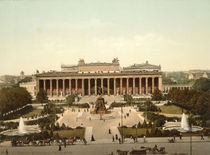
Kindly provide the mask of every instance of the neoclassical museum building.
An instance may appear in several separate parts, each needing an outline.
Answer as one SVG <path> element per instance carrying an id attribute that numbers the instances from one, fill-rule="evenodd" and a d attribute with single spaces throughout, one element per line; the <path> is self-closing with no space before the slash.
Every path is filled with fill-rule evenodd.
<path id="1" fill-rule="evenodd" d="M 137 95 L 148 95 L 153 93 L 155 89 L 162 90 L 162 74 L 160 65 L 155 65 L 149 64 L 147 60 L 146 63 L 139 64 L 135 64 L 128 67 L 121 68 L 119 62 L 120 61 L 116 58 L 110 63 L 103 63 L 99 62 L 93 63 L 87 63 L 82 59 L 79 60 L 78 65 L 61 65 L 61 71 L 52 71 L 35 74 L 36 80 L 36 93 L 41 89 L 45 90 L 50 99 L 61 97 L 63 98 L 67 95 L 75 93 L 82 96 L 89 95 L 96 95 L 100 94 L 109 95 L 122 95 L 126 94 Z"/>

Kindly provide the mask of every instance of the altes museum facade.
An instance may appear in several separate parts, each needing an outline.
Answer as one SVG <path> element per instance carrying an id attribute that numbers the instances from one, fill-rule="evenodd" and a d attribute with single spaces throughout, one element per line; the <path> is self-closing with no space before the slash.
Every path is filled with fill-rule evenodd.
<path id="1" fill-rule="evenodd" d="M 71 66 L 65 65 L 61 65 L 61 71 L 53 71 L 41 73 L 36 73 L 36 93 L 41 89 L 45 90 L 50 99 L 53 99 L 55 97 L 64 97 L 70 94 L 76 93 L 83 96 L 88 95 L 97 95 L 101 93 L 105 95 L 121 95 L 125 94 L 138 95 L 152 94 L 156 88 L 157 89 L 162 90 L 162 74 L 160 65 L 152 65 L 147 62 L 142 64 L 135 64 L 131 66 L 127 67 L 121 68 L 119 62 L 116 57 L 111 63 L 87 63 L 82 59 L 79 60 L 78 65 Z"/>

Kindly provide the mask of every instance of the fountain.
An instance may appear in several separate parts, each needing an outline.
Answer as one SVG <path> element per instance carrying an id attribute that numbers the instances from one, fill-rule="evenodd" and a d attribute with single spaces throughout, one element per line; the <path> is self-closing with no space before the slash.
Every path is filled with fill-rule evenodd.
<path id="1" fill-rule="evenodd" d="M 189 131 L 193 132 L 202 131 L 203 129 L 202 127 L 198 126 L 192 126 L 190 131 L 190 129 L 189 124 L 187 120 L 186 115 L 183 113 L 182 115 L 181 122 L 167 122 L 168 126 L 167 124 L 164 128 L 163 126 L 163 130 L 176 130 L 180 132 L 189 132 Z"/>
<path id="2" fill-rule="evenodd" d="M 39 127 L 38 126 L 38 125 L 25 126 L 22 117 L 20 117 L 18 129 L 14 129 L 5 131 L 2 132 L 3 135 L 10 136 L 21 136 L 33 133 L 39 133 L 40 131 Z"/>

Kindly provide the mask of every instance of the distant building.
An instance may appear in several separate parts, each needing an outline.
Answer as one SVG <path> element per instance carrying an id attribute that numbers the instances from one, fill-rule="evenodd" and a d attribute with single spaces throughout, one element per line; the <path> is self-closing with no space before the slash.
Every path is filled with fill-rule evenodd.
<path id="1" fill-rule="evenodd" d="M 196 80 L 200 78 L 210 78 L 210 71 L 208 70 L 191 70 L 187 72 L 188 78 L 190 80 Z"/>
<path id="2" fill-rule="evenodd" d="M 93 63 L 87 63 L 82 59 L 79 60 L 78 65 L 61 65 L 61 71 L 53 71 L 42 73 L 36 73 L 36 84 L 37 92 L 41 89 L 46 91 L 50 99 L 56 99 L 60 97 L 64 98 L 65 96 L 70 94 L 75 93 L 79 94 L 83 96 L 88 95 L 97 95 L 101 92 L 105 95 L 121 95 L 125 94 L 138 95 L 148 95 L 153 93 L 155 89 L 162 90 L 162 74 L 160 65 L 150 65 L 147 60 L 146 63 L 140 64 L 135 64 L 127 67 L 121 68 L 119 62 L 120 61 L 116 58 L 110 63 L 103 63 L 99 62 Z"/>
<path id="3" fill-rule="evenodd" d="M 21 83 L 20 82 L 19 87 L 21 87 L 26 88 L 26 89 L 31 95 L 34 100 L 36 97 L 36 82 L 34 79 L 34 81 Z"/>

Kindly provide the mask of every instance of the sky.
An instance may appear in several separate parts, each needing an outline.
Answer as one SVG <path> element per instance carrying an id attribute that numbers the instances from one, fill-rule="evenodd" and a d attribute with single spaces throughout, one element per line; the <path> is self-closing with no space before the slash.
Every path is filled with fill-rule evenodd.
<path id="1" fill-rule="evenodd" d="M 192 69 L 210 69 L 210 0 L 0 0 L 0 75 L 18 75 L 22 70 L 27 74 L 33 74 L 37 70 L 41 71 L 60 70 L 61 64 L 77 64 L 80 57 L 87 62 L 111 62 L 116 56 L 120 61 L 120 65 L 123 67 L 148 61 L 152 64 L 161 65 L 163 71 L 184 71 Z"/>

